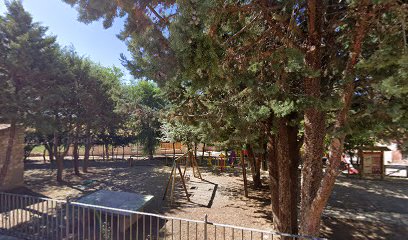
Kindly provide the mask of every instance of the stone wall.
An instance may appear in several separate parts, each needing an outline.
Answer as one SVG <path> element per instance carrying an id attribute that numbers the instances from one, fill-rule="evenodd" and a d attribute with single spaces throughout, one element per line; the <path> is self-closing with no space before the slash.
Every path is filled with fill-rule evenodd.
<path id="1" fill-rule="evenodd" d="M 24 180 L 23 176 L 24 172 L 24 161 L 23 163 L 24 155 L 24 129 L 20 127 L 17 127 L 16 136 L 14 140 L 14 143 L 12 151 L 11 161 L 8 172 L 6 178 L 4 182 L 0 187 L 0 191 L 7 190 L 22 186 L 24 184 Z M 0 124 L 0 170 L 4 164 L 9 135 L 9 129 L 10 125 L 4 124 Z"/>

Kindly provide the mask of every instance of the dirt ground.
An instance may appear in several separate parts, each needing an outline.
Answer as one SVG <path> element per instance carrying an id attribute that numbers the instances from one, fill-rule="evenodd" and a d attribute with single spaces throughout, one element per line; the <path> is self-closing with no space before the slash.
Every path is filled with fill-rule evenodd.
<path id="1" fill-rule="evenodd" d="M 170 195 L 163 201 L 163 195 L 171 170 L 171 166 L 166 166 L 164 158 L 151 161 L 139 160 L 131 168 L 126 161 L 95 162 L 91 161 L 88 173 L 78 177 L 73 174 L 71 160 L 65 160 L 64 184 L 60 184 L 55 181 L 56 177 L 55 163 L 50 164 L 38 159 L 31 159 L 26 162 L 25 181 L 26 187 L 16 192 L 58 199 L 74 199 L 100 189 L 141 193 L 155 196 L 154 200 L 144 211 L 197 220 L 203 220 L 206 213 L 209 221 L 226 224 L 267 230 L 271 230 L 270 201 L 267 184 L 267 172 L 263 174 L 264 189 L 255 191 L 249 188 L 249 198 L 244 198 L 242 174 L 238 169 L 232 169 L 224 173 L 220 173 L 206 167 L 200 167 L 203 180 L 194 177 L 191 169 L 187 169 L 187 187 L 192 201 L 188 202 L 180 184 L 176 185 L 174 202 L 169 201 Z M 383 181 L 352 179 L 340 176 L 337 181 L 333 194 L 324 213 L 321 237 L 326 237 L 332 239 L 405 239 L 408 235 L 408 179 L 388 179 Z"/>

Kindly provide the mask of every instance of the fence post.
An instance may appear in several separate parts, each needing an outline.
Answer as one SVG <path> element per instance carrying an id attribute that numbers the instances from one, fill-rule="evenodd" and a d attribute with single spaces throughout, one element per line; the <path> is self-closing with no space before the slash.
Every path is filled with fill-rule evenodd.
<path id="1" fill-rule="evenodd" d="M 66 239 L 69 239 L 69 203 L 70 201 L 68 196 L 66 199 L 66 207 L 65 205 L 66 211 L 65 216 L 66 220 L 65 218 L 66 230 Z"/>
<path id="2" fill-rule="evenodd" d="M 408 164 L 406 167 L 406 176 L 408 179 Z"/>
<path id="3" fill-rule="evenodd" d="M 208 217 L 207 213 L 206 215 L 205 213 L 204 222 L 204 240 L 207 240 L 208 239 L 207 232 Z"/>

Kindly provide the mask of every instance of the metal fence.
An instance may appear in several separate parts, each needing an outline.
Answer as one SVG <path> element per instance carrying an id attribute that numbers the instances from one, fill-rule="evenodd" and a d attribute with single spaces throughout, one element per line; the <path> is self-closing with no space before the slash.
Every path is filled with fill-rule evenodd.
<path id="1" fill-rule="evenodd" d="M 23 239 L 42 239 L 89 240 L 125 240 L 129 239 L 154 240 L 158 239 L 185 240 L 216 240 L 239 239 L 244 240 L 248 239 L 271 240 L 277 237 L 288 239 L 318 239 L 312 237 L 293 235 L 261 230 L 214 223 L 207 221 L 207 217 L 199 221 L 165 216 L 161 215 L 117 209 L 59 200 L 0 192 L 0 234 L 14 236 Z"/>

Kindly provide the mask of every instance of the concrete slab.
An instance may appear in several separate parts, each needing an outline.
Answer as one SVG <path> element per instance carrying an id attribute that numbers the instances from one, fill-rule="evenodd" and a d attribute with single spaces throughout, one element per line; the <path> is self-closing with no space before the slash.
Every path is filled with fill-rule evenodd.
<path id="1" fill-rule="evenodd" d="M 134 211 L 142 211 L 145 206 L 153 199 L 153 195 L 143 195 L 135 193 L 104 190 L 100 190 L 80 198 L 75 202 L 86 204 L 101 206 L 110 208 L 114 208 L 127 210 Z"/>

